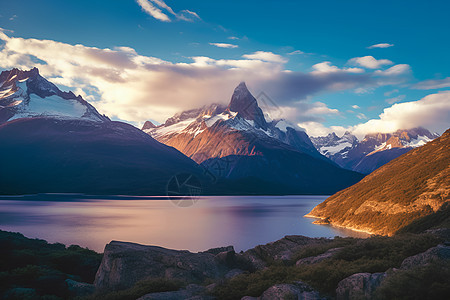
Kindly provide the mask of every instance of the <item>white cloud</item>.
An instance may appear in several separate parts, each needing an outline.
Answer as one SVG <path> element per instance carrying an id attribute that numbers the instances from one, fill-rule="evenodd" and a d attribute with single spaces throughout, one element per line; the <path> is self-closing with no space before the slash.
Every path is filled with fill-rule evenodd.
<path id="1" fill-rule="evenodd" d="M 313 72 L 317 74 L 318 73 L 329 73 L 340 72 L 359 73 L 364 73 L 364 70 L 360 68 L 345 68 L 341 69 L 336 66 L 332 65 L 330 61 L 324 61 L 326 62 L 319 63 L 312 66 Z"/>
<path id="2" fill-rule="evenodd" d="M 184 20 L 185 21 L 192 22 L 196 20 L 201 20 L 200 16 L 196 13 L 192 11 L 185 9 L 187 10 L 183 10 L 178 14 L 176 15 L 178 19 Z"/>
<path id="3" fill-rule="evenodd" d="M 275 54 L 271 52 L 258 51 L 251 54 L 247 54 L 242 56 L 244 58 L 255 60 L 260 60 L 268 62 L 280 63 L 284 63 L 288 61 L 280 55 Z"/>
<path id="4" fill-rule="evenodd" d="M 304 54 L 306 53 L 300 50 L 296 50 L 287 54 L 290 55 L 299 55 Z"/>
<path id="5" fill-rule="evenodd" d="M 229 38 L 228 36 L 228 39 L 233 40 L 239 40 L 239 38 L 234 36 L 230 36 Z"/>
<path id="6" fill-rule="evenodd" d="M 357 105 L 352 105 L 351 107 L 354 109 L 359 109 L 361 108 Z"/>
<path id="7" fill-rule="evenodd" d="M 374 93 L 372 92 L 376 89 L 370 87 L 364 88 L 358 87 L 360 88 L 357 88 L 353 91 L 357 94 L 361 94 L 359 95 L 365 94 Z"/>
<path id="8" fill-rule="evenodd" d="M 320 102 L 316 102 L 312 104 L 311 107 L 304 112 L 305 115 L 326 115 L 339 114 L 339 110 L 330 108 L 324 103 Z"/>
<path id="9" fill-rule="evenodd" d="M 367 116 L 362 113 L 359 113 L 355 116 L 359 119 L 367 119 Z"/>
<path id="10" fill-rule="evenodd" d="M 393 62 L 387 59 L 382 59 L 378 60 L 376 59 L 372 56 L 366 56 L 362 57 L 356 57 L 349 60 L 349 63 L 354 65 L 358 65 L 366 68 L 373 69 L 378 69 L 385 65 L 391 65 L 394 63 Z"/>
<path id="11" fill-rule="evenodd" d="M 48 40 L 29 39 L 9 37 L 0 29 L 0 68 L 8 69 L 15 67 L 26 69 L 37 66 L 40 70 L 42 75 L 79 93 L 89 100 L 102 112 L 115 119 L 126 120 L 130 122 L 142 122 L 150 118 L 160 122 L 177 112 L 210 104 L 214 102 L 227 103 L 235 86 L 241 81 L 246 81 L 255 94 L 263 90 L 276 101 L 278 106 L 293 107 L 297 112 L 288 118 L 295 122 L 321 121 L 325 115 L 338 115 L 338 111 L 320 102 L 310 102 L 310 96 L 322 92 L 340 91 L 363 86 L 378 86 L 378 79 L 367 73 L 362 73 L 358 70 L 340 69 L 327 62 L 321 72 L 286 72 L 285 67 L 286 59 L 273 53 L 260 51 L 245 55 L 240 59 L 216 59 L 202 56 L 192 57 L 191 63 L 174 63 L 154 57 L 139 55 L 134 49 L 127 47 L 117 47 L 113 49 L 102 49 L 80 45 L 74 45 Z"/>
<path id="12" fill-rule="evenodd" d="M 227 43 L 208 43 L 211 45 L 221 48 L 238 48 L 238 45 L 231 44 Z"/>
<path id="13" fill-rule="evenodd" d="M 195 20 L 199 20 L 201 19 L 198 14 L 192 11 L 188 10 L 183 10 L 178 13 L 174 12 L 172 8 L 166 4 L 163 0 L 136 0 L 140 7 L 148 14 L 158 20 L 166 22 L 170 22 L 171 20 L 167 14 L 162 11 L 163 8 L 167 13 L 172 15 L 176 17 L 177 19 L 191 22 Z"/>
<path id="14" fill-rule="evenodd" d="M 393 45 L 395 44 L 383 43 L 378 43 L 380 44 L 375 44 L 368 47 L 367 48 L 367 49 L 382 48 L 387 48 L 395 46 Z"/>
<path id="15" fill-rule="evenodd" d="M 366 134 L 379 132 L 382 133 L 391 133 L 401 129 L 409 129 L 417 127 L 423 127 L 428 129 L 433 132 L 441 134 L 450 127 L 450 91 L 438 92 L 440 93 L 431 94 L 417 101 L 398 103 L 384 109 L 377 119 L 368 120 L 367 122 L 348 127 L 336 126 L 327 127 L 315 120 L 311 121 L 299 122 L 298 126 L 305 128 L 307 133 L 312 136 L 323 136 L 335 131 L 337 135 L 341 135 L 346 131 L 350 131 L 361 140 Z M 360 117 L 365 118 L 362 114 Z"/>
<path id="16" fill-rule="evenodd" d="M 444 79 L 428 80 L 426 80 L 418 83 L 413 86 L 414 89 L 426 90 L 433 89 L 449 88 L 450 86 L 450 77 L 448 77 Z"/>
<path id="17" fill-rule="evenodd" d="M 429 95 L 417 101 L 399 103 L 385 109 L 378 119 L 372 119 L 365 123 L 354 126 L 353 133 L 361 137 L 368 133 L 375 132 L 389 133 L 401 129 L 408 129 L 421 126 L 436 132 L 441 133 L 450 127 L 450 91 L 443 92 Z"/>
<path id="18" fill-rule="evenodd" d="M 406 98 L 406 95 L 398 95 L 398 96 L 386 99 L 385 101 L 390 104 L 391 104 L 402 101 L 403 100 Z"/>
<path id="19" fill-rule="evenodd" d="M 383 76 L 397 76 L 406 75 L 410 73 L 411 73 L 411 69 L 409 65 L 407 64 L 399 64 L 395 65 L 386 70 L 377 70 L 376 69 L 375 74 Z"/>
<path id="20" fill-rule="evenodd" d="M 342 136 L 347 130 L 347 128 L 340 126 L 335 126 L 327 127 L 322 124 L 322 123 L 314 121 L 308 121 L 306 122 L 299 122 L 297 125 L 305 130 L 309 136 L 317 137 L 318 136 L 325 136 L 329 134 L 330 133 L 335 132 L 338 136 Z"/>
<path id="21" fill-rule="evenodd" d="M 156 19 L 161 20 L 159 21 L 169 22 L 171 21 L 169 17 L 161 11 L 162 10 L 158 8 L 153 5 L 150 1 L 146 0 L 136 0 L 137 2 L 145 12 Z"/>

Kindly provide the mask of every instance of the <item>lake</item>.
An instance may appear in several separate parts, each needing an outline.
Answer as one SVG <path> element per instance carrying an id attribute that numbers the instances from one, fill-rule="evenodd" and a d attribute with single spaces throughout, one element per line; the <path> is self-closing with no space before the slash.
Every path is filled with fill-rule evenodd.
<path id="1" fill-rule="evenodd" d="M 103 253 L 104 246 L 112 240 L 126 241 L 177 249 L 184 249 L 192 251 L 202 251 L 210 248 L 233 245 L 236 251 L 246 250 L 259 244 L 263 244 L 277 240 L 286 235 L 303 235 L 311 237 L 323 237 L 346 236 L 366 237 L 366 234 L 329 226 L 312 224 L 312 219 L 303 217 L 315 206 L 325 200 L 328 196 L 204 196 L 191 200 L 176 201 L 161 197 L 100 196 L 44 194 L 24 196 L 0 196 L 0 230 L 19 232 L 28 237 L 44 239 L 50 242 L 60 242 L 68 245 L 77 244 Z"/>

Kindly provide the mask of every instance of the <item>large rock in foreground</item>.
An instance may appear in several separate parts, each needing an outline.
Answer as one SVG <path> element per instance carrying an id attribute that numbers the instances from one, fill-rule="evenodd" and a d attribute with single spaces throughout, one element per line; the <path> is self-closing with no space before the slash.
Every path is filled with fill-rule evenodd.
<path id="1" fill-rule="evenodd" d="M 339 282 L 336 292 L 338 300 L 355 299 L 370 299 L 376 288 L 379 287 L 382 281 L 386 277 L 386 273 L 358 273 L 350 276 Z"/>
<path id="2" fill-rule="evenodd" d="M 258 246 L 242 253 L 235 253 L 233 246 L 211 249 L 204 252 L 194 253 L 184 250 L 173 250 L 155 246 L 148 246 L 125 242 L 113 241 L 106 245 L 102 262 L 97 272 L 94 284 L 98 291 L 111 290 L 119 290 L 132 287 L 139 281 L 150 278 L 160 278 L 180 280 L 189 283 L 200 283 L 207 279 L 215 281 L 234 277 L 246 271 L 253 271 L 265 268 L 268 261 L 289 261 L 295 253 L 304 247 L 326 243 L 330 240 L 323 238 L 312 238 L 301 236 L 287 236 L 277 241 Z"/>
<path id="3" fill-rule="evenodd" d="M 224 275 L 227 269 L 214 254 L 206 252 L 198 253 L 194 253 L 184 250 L 180 251 L 167 249 L 155 246 L 148 246 L 125 242 L 112 241 L 105 248 L 103 260 L 96 275 L 94 284 L 97 290 L 115 290 L 129 288 L 139 281 L 148 278 L 182 279 L 191 282 L 198 282 L 208 279 L 216 279 Z"/>

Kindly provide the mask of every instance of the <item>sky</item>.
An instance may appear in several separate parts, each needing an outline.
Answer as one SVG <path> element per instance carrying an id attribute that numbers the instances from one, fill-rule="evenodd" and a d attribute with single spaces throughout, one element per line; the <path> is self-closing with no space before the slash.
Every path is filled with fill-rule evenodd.
<path id="1" fill-rule="evenodd" d="M 101 112 L 116 120 L 122 120 L 140 126 L 146 119 L 160 124 L 177 112 L 214 103 L 228 104 L 235 87 L 243 80 L 273 119 L 283 118 L 315 137 L 335 131 L 339 136 L 348 130 L 361 137 L 370 132 L 388 132 L 422 126 L 440 134 L 450 127 L 450 17 L 450 1 L 392 1 L 346 0 L 340 1 L 252 0 L 242 1 L 154 0 L 86 1 L 16 0 L 2 2 L 0 13 L 0 70 L 38 67 L 41 74 L 64 90 L 72 90 L 90 102 Z"/>

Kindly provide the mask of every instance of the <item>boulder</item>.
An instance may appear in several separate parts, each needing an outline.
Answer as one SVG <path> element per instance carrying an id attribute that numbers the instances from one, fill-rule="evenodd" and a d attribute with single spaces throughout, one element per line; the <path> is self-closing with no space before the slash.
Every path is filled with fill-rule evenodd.
<path id="1" fill-rule="evenodd" d="M 283 238 L 274 242 L 264 245 L 260 245 L 255 247 L 243 253 L 243 256 L 253 265 L 254 269 L 262 269 L 267 266 L 267 261 L 287 261 L 292 259 L 293 255 L 302 248 L 306 246 L 318 244 L 325 244 L 331 240 L 324 238 L 311 238 L 303 236 L 297 235 L 292 235 L 290 236 L 286 236 Z"/>
<path id="2" fill-rule="evenodd" d="M 178 251 L 155 246 L 148 246 L 125 242 L 113 241 L 106 245 L 103 258 L 100 266 L 97 272 L 94 284 L 97 290 L 116 290 L 129 288 L 139 281 L 148 278 L 155 278 L 178 279 L 191 283 L 200 282 L 206 279 L 217 279 L 223 276 L 229 270 L 219 262 L 212 253 L 192 253 L 186 250 Z"/>
<path id="3" fill-rule="evenodd" d="M 81 297 L 89 295 L 94 293 L 95 291 L 95 285 L 91 284 L 80 282 L 75 281 L 71 279 L 66 279 L 65 281 L 68 289 L 70 293 L 73 297 Z"/>
<path id="4" fill-rule="evenodd" d="M 296 262 L 296 266 L 298 266 L 314 264 L 318 263 L 326 259 L 330 258 L 343 249 L 342 247 L 340 248 L 334 248 L 330 249 L 324 253 L 317 256 L 308 257 L 301 259 Z"/>
<path id="5" fill-rule="evenodd" d="M 242 298 L 241 300 L 261 300 L 284 299 L 298 299 L 319 300 L 325 298 L 321 298 L 318 292 L 313 290 L 310 286 L 300 281 L 290 284 L 278 284 L 271 287 L 264 291 L 260 297 L 256 298 L 247 296 Z"/>
<path id="6" fill-rule="evenodd" d="M 177 300 L 181 299 L 194 300 L 208 300 L 213 299 L 212 297 L 204 294 L 206 289 L 202 286 L 194 284 L 190 284 L 184 289 L 177 291 L 168 292 L 152 293 L 143 296 L 137 299 L 140 300 Z"/>
<path id="7" fill-rule="evenodd" d="M 336 300 L 359 299 L 371 299 L 373 293 L 377 287 L 381 284 L 382 280 L 386 277 L 386 273 L 358 273 L 350 276 L 346 278 L 339 282 L 336 291 Z"/>
<path id="8" fill-rule="evenodd" d="M 403 269 L 409 269 L 413 267 L 422 266 L 427 265 L 427 264 L 441 260 L 450 260 L 450 246 L 441 244 L 437 246 L 432 248 L 431 248 L 424 252 L 407 258 L 403 261 L 400 268 Z"/>

